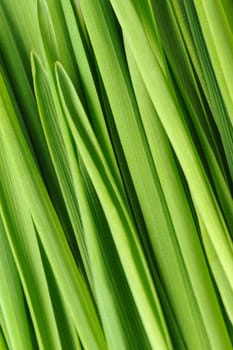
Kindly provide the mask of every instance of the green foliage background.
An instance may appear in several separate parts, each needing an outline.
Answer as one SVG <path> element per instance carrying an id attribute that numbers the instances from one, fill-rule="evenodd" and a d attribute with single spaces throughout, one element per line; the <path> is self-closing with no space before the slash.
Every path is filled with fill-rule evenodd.
<path id="1" fill-rule="evenodd" d="M 0 348 L 12 350 L 106 349 L 115 350 L 131 349 L 232 350 L 233 330 L 233 122 L 233 4 L 231 0 L 17 0 L 0 0 Z"/>

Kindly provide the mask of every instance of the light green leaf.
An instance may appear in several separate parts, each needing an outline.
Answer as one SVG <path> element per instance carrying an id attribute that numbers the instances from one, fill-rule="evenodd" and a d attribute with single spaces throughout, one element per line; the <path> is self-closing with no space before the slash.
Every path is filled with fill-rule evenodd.
<path id="1" fill-rule="evenodd" d="M 4 219 L 10 232 L 16 234 L 17 242 L 12 242 L 19 253 L 17 262 L 25 274 L 29 274 L 29 280 L 23 282 L 25 290 L 29 289 L 28 300 L 33 299 L 29 304 L 31 308 L 37 315 L 33 317 L 39 343 L 49 344 L 48 347 L 59 349 L 60 347 L 57 337 L 57 330 L 53 322 L 54 317 L 50 298 L 48 301 L 48 289 L 43 283 L 44 273 L 38 248 L 36 233 L 44 249 L 56 279 L 65 304 L 73 320 L 75 327 L 78 331 L 83 344 L 91 349 L 105 349 L 105 342 L 94 307 L 87 288 L 74 261 L 66 241 L 60 224 L 53 208 L 32 157 L 23 137 L 7 94 L 3 106 L 5 112 L 1 114 L 2 127 L 1 132 L 1 162 L 2 172 L 1 181 L 4 192 Z M 1 78 L 1 91 L 4 91 L 3 82 Z M 38 304 L 38 293 L 42 302 Z M 27 236 L 23 239 L 22 232 Z M 46 306 L 42 309 L 43 302 Z M 20 205 L 23 199 L 24 205 Z M 6 159 L 11 159 L 10 163 Z"/>
<path id="2" fill-rule="evenodd" d="M 233 277 L 232 273 L 233 255 L 232 245 L 226 225 L 222 216 L 198 155 L 194 148 L 192 141 L 183 123 L 180 115 L 180 111 L 172 97 L 172 92 L 170 91 L 165 78 L 156 60 L 149 49 L 148 43 L 144 36 L 141 26 L 133 12 L 129 10 L 129 3 L 124 1 L 124 6 L 119 6 L 119 1 L 111 0 L 126 37 L 134 56 L 138 67 L 142 76 L 151 99 L 172 145 L 179 160 L 187 180 L 194 203 L 199 216 L 201 217 L 207 230 L 203 231 L 203 241 L 208 233 L 208 242 L 205 246 L 206 251 L 212 271 L 224 304 L 231 319 L 233 322 L 232 306 L 233 297 Z M 212 260 L 212 253 L 215 253 L 218 258 L 218 264 Z M 136 36 L 138 40 L 133 40 Z M 220 272 L 220 266 L 222 267 Z"/>
<path id="3" fill-rule="evenodd" d="M 60 94 L 66 117 L 77 145 L 79 151 L 83 160 L 105 214 L 123 267 L 133 296 L 144 325 L 148 338 L 152 344 L 159 343 L 160 349 L 170 347 L 162 314 L 147 268 L 133 225 L 122 200 L 100 149 L 81 104 L 70 81 L 61 66 L 57 64 L 57 75 Z"/>

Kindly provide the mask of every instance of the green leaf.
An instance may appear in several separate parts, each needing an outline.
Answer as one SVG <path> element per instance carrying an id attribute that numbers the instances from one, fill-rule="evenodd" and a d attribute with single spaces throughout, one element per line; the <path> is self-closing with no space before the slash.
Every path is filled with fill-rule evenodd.
<path id="1" fill-rule="evenodd" d="M 156 294 L 151 281 L 144 257 L 139 244 L 133 224 L 118 190 L 112 178 L 110 170 L 107 165 L 89 123 L 82 106 L 70 81 L 61 66 L 57 64 L 57 76 L 60 95 L 66 117 L 77 146 L 103 209 L 113 236 L 113 238 L 133 296 L 144 325 L 149 340 L 151 344 L 159 343 L 161 348 L 166 348 L 170 346 L 167 337 L 166 330 L 163 318 Z"/>
<path id="2" fill-rule="evenodd" d="M 0 219 L 0 248 L 1 252 L 0 267 L 0 277 L 1 281 L 0 298 L 1 312 L 5 322 L 5 326 L 8 331 L 9 341 L 11 345 L 12 349 L 33 349 L 29 327 L 27 319 L 26 310 L 23 293 L 20 283 L 20 281 L 14 260 L 6 234 L 6 232 L 1 216 Z"/>
<path id="3" fill-rule="evenodd" d="M 60 350 L 60 344 L 50 298 L 47 288 L 47 284 L 41 261 L 36 235 L 33 226 L 30 213 L 26 206 L 16 206 L 24 197 L 20 190 L 25 180 L 24 175 L 21 178 L 19 167 L 17 170 L 17 163 L 14 163 L 14 157 L 10 157 L 11 161 L 8 161 L 11 147 L 14 147 L 14 142 L 10 141 L 14 138 L 14 132 L 15 124 L 12 129 L 12 120 L 16 116 L 7 92 L 3 79 L 1 74 L 0 79 L 0 85 L 2 94 L 0 102 L 1 114 L 1 151 L 0 155 L 1 159 L 1 194 L 2 198 L 1 203 L 1 215 L 11 244 L 11 248 L 14 253 L 17 267 L 20 272 L 20 276 L 30 310 L 38 341 L 41 346 L 55 346 Z M 15 157 L 18 157 L 18 161 L 23 160 L 19 150 L 15 153 Z M 49 329 L 48 333 L 44 327 Z M 16 185 L 18 180 L 19 186 Z M 27 268 L 31 265 L 31 269 Z M 14 194 L 12 199 L 12 193 Z"/>
<path id="4" fill-rule="evenodd" d="M 2 328 L 0 326 L 0 346 L 2 350 L 9 350 L 9 349 L 6 342 L 3 332 Z"/>
<path id="5" fill-rule="evenodd" d="M 163 211 L 167 221 L 170 225 L 169 230 L 163 229 L 155 231 L 154 235 L 161 244 L 152 242 L 156 257 L 159 264 L 161 274 L 171 305 L 174 309 L 178 324 L 180 328 L 184 338 L 189 346 L 194 348 L 200 346 L 207 349 L 217 344 L 220 348 L 227 346 L 227 334 L 223 320 L 214 291 L 200 242 L 198 229 L 195 225 L 190 206 L 190 197 L 186 198 L 185 188 L 179 171 L 177 167 L 175 158 L 168 140 L 150 98 L 138 69 L 131 51 L 126 42 L 126 50 L 128 62 L 142 120 L 154 163 L 157 171 L 161 187 L 161 199 L 164 195 Z M 196 333 L 195 340 L 191 340 L 191 334 Z M 165 235 L 165 242 L 160 238 Z M 169 240 L 171 240 L 172 246 L 169 245 Z M 185 319 L 189 313 L 188 321 Z M 174 287 L 177 282 L 178 288 Z M 172 277 L 174 274 L 176 282 Z M 223 334 L 226 335 L 223 341 Z M 175 346 L 180 347 L 180 343 Z M 208 319 L 212 320 L 211 324 Z"/>
<path id="6" fill-rule="evenodd" d="M 198 215 L 204 223 L 205 229 L 202 233 L 202 238 L 204 242 L 207 256 L 216 282 L 224 304 L 231 320 L 233 320 L 233 307 L 232 303 L 233 289 L 232 280 L 233 282 L 232 267 L 233 258 L 232 243 L 227 228 L 201 163 L 192 141 L 182 121 L 181 112 L 177 106 L 164 76 L 155 58 L 150 51 L 148 42 L 144 36 L 141 26 L 136 17 L 128 2 L 124 2 L 124 6 L 120 6 L 119 1 L 111 0 L 123 29 L 125 35 L 132 51 L 137 65 L 143 78 L 144 82 L 157 113 L 173 147 L 184 172 Z M 213 253 L 217 257 L 218 263 L 212 260 Z M 139 39 L 135 41 L 135 36 Z"/>
<path id="7" fill-rule="evenodd" d="M 69 168 L 69 158 L 73 157 L 68 154 L 72 152 L 72 144 L 67 127 L 64 121 L 55 88 L 52 80 L 43 68 L 39 58 L 34 52 L 32 55 L 32 67 L 35 90 L 41 122 L 50 153 L 53 162 L 57 177 L 63 196 L 74 233 L 82 258 L 86 272 L 90 282 L 91 282 L 91 278 L 88 265 L 88 258 L 85 243 L 85 239 L 83 235 L 83 230 L 77 199 L 75 196 L 75 183 Z"/>
<path id="8" fill-rule="evenodd" d="M 69 249 L 59 222 L 27 145 L 23 137 L 8 96 L 6 92 L 1 106 L 2 110 L 1 119 L 2 126 L 0 139 L 2 144 L 1 151 L 1 183 L 4 193 L 4 219 L 11 234 L 12 244 L 18 253 L 17 263 L 21 269 L 24 280 L 24 286 L 35 326 L 39 344 L 45 344 L 45 347 L 59 349 L 60 347 L 53 311 L 47 288 L 38 246 L 37 234 L 48 258 L 64 301 L 76 328 L 84 345 L 92 349 L 105 349 L 105 342 L 90 295 L 83 279 L 80 274 Z M 1 77 L 1 91 L 4 92 L 4 85 Z M 21 201 L 25 202 L 23 207 Z M 9 163 L 7 159 L 12 159 Z M 38 297 L 42 299 L 38 302 Z"/>

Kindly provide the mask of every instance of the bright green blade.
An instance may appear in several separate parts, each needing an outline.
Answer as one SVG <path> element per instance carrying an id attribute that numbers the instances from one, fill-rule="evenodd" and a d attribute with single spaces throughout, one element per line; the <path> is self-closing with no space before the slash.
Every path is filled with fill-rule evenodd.
<path id="1" fill-rule="evenodd" d="M 0 325 L 0 348 L 3 350 L 9 350 L 8 346 L 7 345 L 6 340 L 4 336 L 3 331 Z"/>
<path id="2" fill-rule="evenodd" d="M 70 316 L 70 313 L 62 297 L 62 293 L 60 292 L 58 284 L 45 253 L 43 248 L 40 243 L 40 248 L 41 256 L 47 279 L 49 281 L 49 285 L 48 285 L 53 307 L 57 325 L 61 341 L 62 349 L 64 350 L 68 350 L 72 349 L 81 350 L 80 340 L 77 333 L 73 320 Z"/>
<path id="3" fill-rule="evenodd" d="M 37 19 L 37 14 L 36 1 L 20 0 L 16 2 L 12 0 L 2 0 L 0 6 L 0 12 L 5 15 L 10 26 L 13 36 L 16 41 L 17 48 L 27 72 L 28 76 L 30 76 L 30 59 L 29 55 L 30 51 L 34 48 L 42 55 L 44 54 L 41 37 L 39 31 L 39 25 Z M 3 33 L 0 34 L 3 36 Z"/>
<path id="4" fill-rule="evenodd" d="M 71 229 L 67 217 L 66 210 L 58 185 L 54 170 L 43 133 L 40 122 L 35 98 L 31 84 L 31 83 L 27 75 L 27 71 L 24 65 L 25 63 L 21 57 L 21 53 L 17 45 L 17 41 L 13 34 L 6 17 L 5 17 L 4 12 L 0 11 L 1 18 L 0 23 L 1 28 L 0 33 L 1 56 L 4 72 L 8 79 L 8 84 L 7 88 L 11 93 L 17 103 L 17 118 L 21 123 L 26 137 L 29 141 L 30 146 L 33 146 L 33 152 L 35 153 L 35 157 L 40 167 L 40 171 L 42 175 L 59 217 L 67 231 Z"/>
<path id="5" fill-rule="evenodd" d="M 33 349 L 32 341 L 29 328 L 26 312 L 26 306 L 24 300 L 23 293 L 18 273 L 6 234 L 6 232 L 1 216 L 0 219 L 0 257 L 1 255 L 0 264 L 0 278 L 1 282 L 0 295 L 0 303 L 2 316 L 5 322 L 5 326 L 8 331 L 9 340 L 12 349 Z"/>
<path id="6" fill-rule="evenodd" d="M 112 295 L 116 292 L 108 292 L 111 287 L 111 281 L 106 273 L 107 266 L 102 267 L 103 263 L 101 257 L 101 252 L 98 247 L 99 244 L 97 239 L 98 233 L 102 228 L 100 224 L 98 231 L 83 191 L 82 180 L 80 176 L 76 157 L 68 131 L 60 109 L 56 104 L 56 99 L 52 96 L 57 92 L 53 91 L 52 81 L 49 87 L 49 79 L 37 57 L 33 54 L 33 68 L 36 94 L 40 110 L 41 120 L 57 172 L 68 210 L 71 216 L 71 220 L 74 224 L 74 229 L 79 232 L 80 231 L 81 236 L 78 240 L 85 263 L 92 286 L 94 281 L 94 292 L 97 296 L 98 304 L 100 308 L 100 314 L 103 318 L 104 326 L 108 342 L 111 348 L 125 348 L 125 342 L 130 342 L 126 336 L 123 338 L 124 329 L 123 324 L 119 322 L 118 312 L 115 308 L 116 302 Z M 75 218 L 80 217 L 80 222 L 75 225 Z M 58 119 L 61 127 L 60 130 L 57 126 Z M 135 340 L 131 335 L 131 343 Z M 111 323 L 109 319 L 109 313 L 111 316 Z M 135 347 L 140 345 L 135 342 Z M 138 334 L 137 340 L 141 339 Z M 50 140 L 54 140 L 53 144 Z"/>
<path id="7" fill-rule="evenodd" d="M 233 75 L 232 71 L 233 55 L 233 34 L 230 29 L 226 18 L 226 14 L 222 6 L 222 2 L 218 0 L 208 0 L 201 4 L 197 1 L 194 0 L 194 4 L 208 51 L 213 68 L 224 102 L 227 111 L 233 127 L 233 118 L 232 114 L 233 102 L 232 92 L 233 88 Z"/>
<path id="8" fill-rule="evenodd" d="M 233 155 L 233 72 L 233 0 L 166 0 L 17 0 L 1 0 L 0 5 L 0 330 L 0 349 L 73 350 L 189 349 L 193 350 L 232 349 L 233 339 Z"/>
<path id="9" fill-rule="evenodd" d="M 56 91 L 53 90 L 53 84 L 48 75 L 43 69 L 37 56 L 34 54 L 32 59 L 36 94 L 40 112 L 41 120 L 52 157 L 65 200 L 73 225 L 74 231 L 78 234 L 77 238 L 90 283 L 94 293 L 97 297 L 98 304 L 100 309 L 100 315 L 103 319 L 104 327 L 108 343 L 111 348 L 126 348 L 124 344 L 130 341 L 124 333 L 124 328 L 128 327 L 125 321 L 125 327 L 122 318 L 119 322 L 118 311 L 116 308 L 117 302 L 113 296 L 116 292 L 113 289 L 110 293 L 113 275 L 110 280 L 108 276 L 110 269 L 102 261 L 102 253 L 98 247 L 99 243 L 97 237 L 103 228 L 100 223 L 97 229 L 93 215 L 92 215 L 83 189 L 84 185 L 80 173 L 76 156 L 76 152 L 73 147 L 62 112 L 56 102 Z M 131 337 L 131 343 L 134 342 L 135 337 Z M 135 341 L 134 347 L 140 345 Z M 138 334 L 137 341 L 141 338 Z M 111 323 L 108 316 L 111 315 Z M 125 307 L 130 310 L 126 303 Z M 116 259 L 116 264 L 120 264 Z M 110 242 L 108 245 L 114 244 Z M 105 248 L 107 250 L 107 243 Z"/>
<path id="10" fill-rule="evenodd" d="M 72 149 L 72 143 L 65 123 L 63 119 L 61 108 L 58 101 L 53 81 L 43 68 L 39 59 L 34 53 L 32 56 L 32 67 L 35 90 L 41 122 L 47 142 L 56 173 L 57 178 L 62 192 L 66 207 L 74 232 L 75 238 L 78 244 L 85 270 L 91 284 L 91 278 L 88 264 L 88 259 L 83 232 L 82 222 L 81 222 L 78 203 L 74 193 L 75 183 L 69 168 L 68 155 L 69 150 Z"/>
<path id="11" fill-rule="evenodd" d="M 11 248 L 15 255 L 17 267 L 20 272 L 21 279 L 29 306 L 39 344 L 45 346 L 55 346 L 60 350 L 60 344 L 50 298 L 47 288 L 47 284 L 40 256 L 37 239 L 33 226 L 29 211 L 22 205 L 18 207 L 16 203 L 20 203 L 21 198 L 19 189 L 16 185 L 17 181 L 22 185 L 25 178 L 19 175 L 12 158 L 9 155 L 10 143 L 14 133 L 12 135 L 12 120 L 15 116 L 14 110 L 8 95 L 2 75 L 0 76 L 1 98 L 1 148 L 1 190 L 2 194 L 1 207 L 1 215 L 11 243 Z M 45 325 L 49 330 L 48 334 L 45 329 Z M 14 156 L 18 156 L 17 151 Z M 29 265 L 33 269 L 28 269 Z M 12 199 L 12 192 L 14 195 Z"/>
<path id="12" fill-rule="evenodd" d="M 144 325 L 148 338 L 152 344 L 159 342 L 161 348 L 166 348 L 170 346 L 167 337 L 165 325 L 154 289 L 147 268 L 135 231 L 119 192 L 112 178 L 111 173 L 100 149 L 81 104 L 71 83 L 61 66 L 57 66 L 58 81 L 62 102 L 66 116 L 68 122 L 80 153 L 96 191 L 97 195 L 105 213 L 108 223 L 112 232 L 113 238 L 133 296 Z"/>
<path id="13" fill-rule="evenodd" d="M 123 349 L 133 348 L 136 349 L 150 349 L 150 345 L 145 333 L 144 328 L 137 310 L 118 256 L 116 248 L 113 241 L 111 232 L 102 208 L 98 199 L 96 193 L 82 162 L 81 162 L 81 171 L 83 179 L 83 185 L 86 195 L 89 210 L 83 211 L 83 216 L 85 224 L 84 227 L 87 228 L 87 241 L 90 254 L 90 258 L 93 274 L 98 301 L 99 308 L 103 321 L 105 331 L 108 341 L 108 345 L 110 349 L 119 349 L 119 345 Z M 91 222 L 95 230 L 88 229 Z M 97 267 L 97 261 L 99 261 L 99 265 Z M 111 314 L 111 320 L 108 318 Z M 93 231 L 92 235 L 89 233 Z"/>
<path id="14" fill-rule="evenodd" d="M 119 1 L 112 1 L 112 3 L 117 14 L 134 57 L 152 101 L 164 128 L 175 151 L 186 177 L 197 212 L 201 219 L 204 223 L 206 230 L 202 231 L 204 244 L 211 268 L 214 276 L 224 304 L 231 320 L 233 320 L 233 307 L 232 303 L 233 289 L 232 283 L 233 279 L 233 271 L 232 267 L 233 261 L 232 243 L 226 225 L 222 216 L 198 155 L 183 123 L 180 115 L 180 111 L 177 106 L 164 76 L 155 58 L 150 51 L 148 42 L 144 36 L 143 31 L 131 6 L 128 2 L 124 2 L 124 6 L 119 6 Z M 213 253 L 218 259 L 218 264 L 214 264 L 212 259 Z M 133 39 L 137 37 L 137 42 Z M 144 55 L 140 55 L 143 51 Z"/>
<path id="15" fill-rule="evenodd" d="M 199 88 L 198 82 L 190 60 L 181 34 L 173 12 L 165 1 L 153 3 L 155 16 L 158 22 L 165 49 L 176 80 L 172 87 L 179 87 L 181 94 L 178 98 L 179 104 L 185 115 L 184 121 L 188 128 L 202 160 L 206 167 L 206 172 L 211 176 L 211 180 L 217 193 L 221 209 L 224 214 L 224 218 L 228 225 L 231 235 L 233 234 L 232 229 L 233 225 L 232 198 L 230 191 L 228 167 L 223 156 L 224 150 L 219 141 L 218 133 L 215 126 L 213 126 L 213 118 L 206 106 L 204 97 Z M 183 104 L 182 100 L 185 100 L 185 107 Z"/>
<path id="16" fill-rule="evenodd" d="M 1 181 L 4 192 L 4 217 L 10 233 L 17 232 L 17 242 L 12 243 L 19 253 L 17 264 L 22 265 L 26 275 L 29 274 L 29 280 L 24 281 L 24 288 L 29 290 L 31 300 L 31 309 L 38 314 L 33 319 L 40 344 L 46 343 L 50 347 L 59 349 L 60 345 L 57 339 L 57 331 L 53 321 L 54 317 L 50 298 L 48 301 L 48 289 L 43 284 L 44 272 L 41 266 L 41 260 L 38 249 L 37 236 L 43 246 L 53 271 L 65 304 L 84 345 L 91 349 L 105 349 L 105 342 L 94 307 L 87 288 L 72 257 L 61 227 L 42 182 L 30 152 L 19 128 L 11 102 L 6 94 L 4 100 L 2 118 L 1 140 L 2 144 L 1 151 L 2 162 Z M 42 299 L 40 304 L 37 300 L 38 292 Z M 1 79 L 1 91 L 4 91 L 2 77 Z M 22 232 L 27 235 L 24 242 Z M 20 205 L 23 198 L 24 206 Z M 25 243 L 30 249 L 24 248 Z M 42 301 L 46 307 L 42 308 Z M 10 163 L 6 159 L 11 159 Z"/>
<path id="17" fill-rule="evenodd" d="M 229 346 L 229 342 L 222 316 L 220 311 L 206 264 L 199 237 L 198 229 L 196 228 L 185 192 L 170 144 L 159 120 L 156 112 L 146 89 L 137 67 L 131 51 L 126 43 L 126 51 L 133 83 L 143 123 L 152 155 L 158 174 L 168 213 L 167 221 L 171 221 L 173 228 L 169 230 L 169 235 L 174 237 L 173 243 L 173 247 L 168 247 L 169 236 L 166 243 L 163 246 L 161 236 L 166 234 L 164 230 L 157 233 L 157 238 L 160 242 L 160 245 L 152 242 L 156 257 L 159 264 L 162 277 L 164 284 L 167 288 L 169 298 L 176 315 L 178 323 L 183 335 L 190 347 L 195 348 L 197 339 L 196 338 L 192 346 L 191 334 L 197 332 L 201 346 L 207 349 L 217 344 L 221 347 Z M 177 283 L 179 274 L 181 274 L 181 283 L 178 283 L 177 291 L 171 276 L 175 276 Z M 191 309 L 189 320 L 185 321 L 190 307 Z M 172 251 L 175 251 L 177 255 L 176 259 L 172 257 Z M 167 259 L 165 261 L 160 251 L 161 250 Z M 176 270 L 176 260 L 180 263 Z M 211 324 L 208 319 L 212 320 Z"/>
<path id="18" fill-rule="evenodd" d="M 232 88 L 230 78 L 231 72 L 228 79 L 226 71 L 230 66 L 233 61 L 233 50 L 232 42 L 233 38 L 225 22 L 225 16 L 222 12 L 221 6 L 218 1 L 211 1 L 207 6 L 193 2 L 184 2 L 182 5 L 182 14 L 186 17 L 189 34 L 193 37 L 193 46 L 200 70 L 198 76 L 202 83 L 203 89 L 207 97 L 211 111 L 221 137 L 226 155 L 231 176 L 231 183 L 233 178 L 232 159 L 233 136 L 232 115 L 232 98 L 231 94 Z M 213 35 L 213 30 L 215 33 L 216 38 Z M 176 8 L 180 5 L 175 4 Z M 211 24 L 209 21 L 211 17 Z"/>
<path id="19" fill-rule="evenodd" d="M 40 32 L 47 58 L 47 62 L 42 62 L 47 64 L 48 63 L 51 68 L 53 65 L 55 60 L 60 60 L 66 68 L 70 75 L 72 80 L 79 92 L 83 99 L 86 100 L 83 91 L 82 85 L 80 82 L 78 71 L 75 63 L 73 50 L 71 44 L 70 37 L 68 32 L 62 7 L 61 1 L 51 0 L 37 0 L 37 12 Z M 39 54 L 41 53 L 37 50 L 36 50 Z"/>
<path id="20" fill-rule="evenodd" d="M 92 124 L 96 135 L 108 161 L 112 168 L 112 172 L 116 172 L 116 178 L 119 177 L 119 170 L 118 170 L 113 152 L 111 142 L 108 133 L 108 127 L 105 122 L 101 104 L 100 96 L 98 96 L 97 81 L 94 80 L 96 75 L 92 72 L 96 70 L 94 57 L 88 56 L 88 51 L 84 44 L 88 45 L 83 39 L 80 27 L 80 23 L 77 23 L 71 3 L 68 1 L 62 1 L 61 4 L 66 21 L 66 24 L 68 29 L 72 47 L 74 53 L 77 66 L 79 71 L 86 97 L 86 107 L 85 109 Z M 120 180 L 118 179 L 120 187 Z"/>

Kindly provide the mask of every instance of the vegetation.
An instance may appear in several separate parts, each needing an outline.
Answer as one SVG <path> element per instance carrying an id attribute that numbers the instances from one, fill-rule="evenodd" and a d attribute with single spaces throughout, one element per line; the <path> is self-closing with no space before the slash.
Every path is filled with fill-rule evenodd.
<path id="1" fill-rule="evenodd" d="M 80 350 L 122 350 L 127 349 L 184 350 L 231 350 L 233 342 L 233 80 L 233 6 L 232 0 L 16 0 L 0 0 L 0 349 L 19 350 Z"/>

